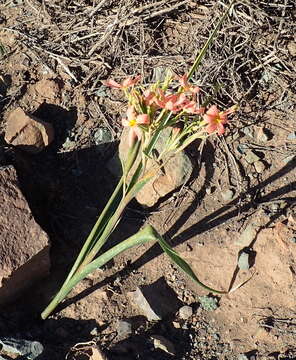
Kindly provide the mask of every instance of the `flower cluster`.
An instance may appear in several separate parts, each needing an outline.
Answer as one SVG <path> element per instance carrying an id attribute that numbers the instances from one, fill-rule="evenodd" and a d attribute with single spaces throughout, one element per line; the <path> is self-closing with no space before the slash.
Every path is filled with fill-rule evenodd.
<path id="1" fill-rule="evenodd" d="M 125 79 L 121 84 L 111 79 L 103 82 L 103 84 L 112 88 L 123 90 L 128 99 L 128 107 L 126 117 L 122 119 L 123 127 L 130 127 L 129 140 L 131 146 L 136 139 L 141 139 L 144 132 L 149 130 L 150 127 L 157 127 L 160 122 L 159 114 L 163 114 L 166 111 L 172 114 L 171 120 L 167 123 L 171 126 L 183 121 L 188 136 L 188 128 L 191 132 L 194 129 L 202 130 L 205 134 L 211 134 L 216 132 L 221 136 L 225 131 L 225 126 L 228 122 L 228 115 L 234 112 L 237 107 L 233 106 L 225 111 L 220 111 L 216 105 L 212 105 L 207 109 L 199 104 L 199 98 L 200 88 L 189 83 L 187 74 L 175 79 L 170 78 L 166 85 L 157 83 L 152 85 L 147 89 L 141 86 L 137 86 L 140 80 L 140 76 Z M 176 92 L 167 88 L 173 80 L 177 80 L 179 85 Z"/>

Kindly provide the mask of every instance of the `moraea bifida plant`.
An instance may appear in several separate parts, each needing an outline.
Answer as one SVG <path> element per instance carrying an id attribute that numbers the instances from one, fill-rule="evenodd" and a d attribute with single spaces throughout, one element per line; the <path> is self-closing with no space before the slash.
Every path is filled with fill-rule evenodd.
<path id="1" fill-rule="evenodd" d="M 233 0 L 199 54 L 189 72 L 180 77 L 173 77 L 169 72 L 163 82 L 157 82 L 149 86 L 141 85 L 139 77 L 125 79 L 121 84 L 113 80 L 108 80 L 102 83 L 118 91 L 123 91 L 127 100 L 127 110 L 121 124 L 129 129 L 129 152 L 126 159 L 122 164 L 123 174 L 117 186 L 85 242 L 71 270 L 62 287 L 42 314 L 42 318 L 46 319 L 77 283 L 84 278 L 91 272 L 102 266 L 117 255 L 135 246 L 148 242 L 157 242 L 173 262 L 196 282 L 209 291 L 222 294 L 227 292 L 212 289 L 201 282 L 196 276 L 189 265 L 179 256 L 152 226 L 148 225 L 134 235 L 99 255 L 99 253 L 113 231 L 118 224 L 127 205 L 143 187 L 147 183 L 156 177 L 160 169 L 169 157 L 184 149 L 196 139 L 204 139 L 215 133 L 222 135 L 228 122 L 228 115 L 235 111 L 235 106 L 221 112 L 216 105 L 205 107 L 207 101 L 203 101 L 201 92 L 199 88 L 190 83 L 190 79 L 199 65 L 225 17 L 234 1 Z M 170 134 L 163 151 L 154 158 L 153 153 L 155 146 L 165 129 L 169 129 Z M 149 158 L 155 160 L 156 166 L 148 169 L 147 162 Z"/>

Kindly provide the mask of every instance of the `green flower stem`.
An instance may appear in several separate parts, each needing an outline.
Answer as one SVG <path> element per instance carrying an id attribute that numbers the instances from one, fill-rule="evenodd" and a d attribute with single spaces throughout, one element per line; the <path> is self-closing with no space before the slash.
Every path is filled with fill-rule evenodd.
<path id="1" fill-rule="evenodd" d="M 138 181 L 136 183 L 129 191 L 122 200 L 118 206 L 113 216 L 109 220 L 109 221 L 100 237 L 94 246 L 91 250 L 87 255 L 79 267 L 78 272 L 95 258 L 99 251 L 105 243 L 116 226 L 120 220 L 122 214 L 124 210 L 128 204 L 133 198 L 150 179 L 156 175 L 152 173 L 147 175 Z"/>
<path id="2" fill-rule="evenodd" d="M 119 181 L 114 191 L 91 231 L 86 240 L 74 264 L 65 281 L 62 286 L 63 289 L 66 285 L 80 266 L 95 245 L 97 240 L 99 239 L 108 223 L 109 219 L 113 215 L 115 210 L 118 206 L 122 198 L 123 190 L 124 177 L 130 170 L 138 154 L 140 146 L 140 142 L 138 141 L 130 148 L 127 159 L 124 171 L 124 174 Z"/>
<path id="3" fill-rule="evenodd" d="M 188 80 L 190 79 L 200 64 L 204 57 L 206 52 L 213 41 L 219 29 L 219 28 L 224 21 L 230 10 L 232 6 L 236 0 L 232 0 L 224 13 L 216 25 L 213 31 L 202 48 L 195 60 L 188 74 Z"/>
<path id="4" fill-rule="evenodd" d="M 155 241 L 157 238 L 157 234 L 153 228 L 149 225 L 142 230 L 136 234 L 125 240 L 121 242 L 117 245 L 112 248 L 84 267 L 71 278 L 66 285 L 62 287 L 51 302 L 47 307 L 41 314 L 42 319 L 46 319 L 52 312 L 56 307 L 69 293 L 75 285 L 76 285 L 89 274 L 93 271 L 99 268 L 105 264 L 117 255 L 127 250 L 132 247 L 151 241 Z"/>

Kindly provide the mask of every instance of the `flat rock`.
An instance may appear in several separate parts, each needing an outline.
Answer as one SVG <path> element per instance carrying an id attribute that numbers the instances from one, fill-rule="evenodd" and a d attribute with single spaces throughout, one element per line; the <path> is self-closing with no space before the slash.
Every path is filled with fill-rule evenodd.
<path id="1" fill-rule="evenodd" d="M 140 310 L 143 315 L 150 321 L 157 321 L 162 319 L 170 315 L 175 313 L 180 307 L 181 303 L 173 289 L 168 286 L 163 277 L 158 280 L 152 284 L 139 287 L 133 292 L 128 293 L 128 295 L 131 300 Z"/>
<path id="2" fill-rule="evenodd" d="M 32 153 L 37 153 L 41 151 L 53 141 L 54 137 L 54 130 L 51 124 L 42 121 L 31 115 L 26 114 L 20 107 L 12 111 L 9 115 L 7 119 L 5 134 L 5 138 L 6 142 L 19 148 L 22 150 Z"/>
<path id="3" fill-rule="evenodd" d="M 32 360 L 36 359 L 42 353 L 44 349 L 41 343 L 37 341 L 30 341 L 21 339 L 7 338 L 2 338 L 4 339 L 0 339 L 0 354 L 2 353 L 6 355 L 7 354 L 14 357 L 15 359 L 15 356 L 20 356 L 25 359 Z"/>
<path id="4" fill-rule="evenodd" d="M 252 164 L 260 160 L 260 158 L 256 153 L 251 150 L 249 150 L 246 152 L 245 159 L 249 164 Z"/>
<path id="5" fill-rule="evenodd" d="M 145 206 L 150 207 L 157 203 L 159 199 L 172 192 L 189 180 L 193 170 L 193 166 L 191 161 L 184 151 L 180 151 L 179 153 L 173 156 L 169 153 L 167 159 L 164 160 L 163 171 L 159 170 L 154 179 L 147 183 L 137 195 L 136 198 L 139 203 Z M 119 149 L 119 158 L 125 160 L 129 149 L 128 138 L 128 130 L 126 127 L 122 134 Z M 171 131 L 169 128 L 163 131 L 161 136 L 158 141 L 155 148 L 158 153 L 162 152 Z M 154 160 L 148 158 L 147 165 L 147 172 L 150 170 L 159 166 Z"/>
<path id="6" fill-rule="evenodd" d="M 48 275 L 50 266 L 49 247 L 49 239 L 47 235 L 35 221 L 33 217 L 27 202 L 20 189 L 15 169 L 12 166 L 0 167 L 0 270 L 0 304 L 6 303 L 20 295 L 22 291 L 28 288 L 37 280 Z"/>

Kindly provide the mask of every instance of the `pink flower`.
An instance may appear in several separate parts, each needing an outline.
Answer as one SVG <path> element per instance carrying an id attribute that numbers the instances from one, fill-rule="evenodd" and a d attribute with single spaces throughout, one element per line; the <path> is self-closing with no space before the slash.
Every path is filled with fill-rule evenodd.
<path id="1" fill-rule="evenodd" d="M 137 114 L 135 111 L 133 106 L 129 106 L 127 112 L 127 117 L 126 119 L 122 119 L 122 124 L 124 127 L 128 127 L 130 128 L 129 133 L 129 144 L 131 147 L 135 140 L 136 139 L 141 139 L 142 134 L 142 130 L 140 126 L 137 125 L 147 125 L 150 123 L 150 119 L 148 114 Z"/>
<path id="2" fill-rule="evenodd" d="M 112 88 L 121 89 L 125 89 L 136 84 L 137 84 L 141 77 L 142 76 L 138 76 L 134 78 L 135 79 L 128 77 L 130 78 L 125 79 L 121 84 L 111 79 L 104 81 L 101 82 L 106 86 L 108 86 Z"/>
<path id="3" fill-rule="evenodd" d="M 150 90 L 145 90 L 143 93 L 143 100 L 145 105 L 147 106 L 151 106 L 155 105 L 155 92 L 154 92 Z"/>
<path id="4" fill-rule="evenodd" d="M 208 123 L 207 128 L 206 126 L 206 131 L 210 134 L 216 131 L 217 131 L 219 135 L 222 135 L 225 131 L 224 125 L 228 123 L 228 115 L 236 110 L 236 106 L 234 106 L 223 112 L 219 112 L 218 108 L 216 105 L 212 105 L 208 110 L 204 116 L 203 116 L 206 123 Z"/>
<path id="5" fill-rule="evenodd" d="M 202 107 L 198 107 L 197 103 L 194 101 L 193 100 L 191 101 L 187 100 L 189 101 L 183 105 L 183 110 L 188 113 L 193 114 L 203 114 L 205 109 Z"/>
<path id="6" fill-rule="evenodd" d="M 176 112 L 182 109 L 182 105 L 187 101 L 185 94 L 181 93 L 182 94 L 173 94 L 165 95 L 161 89 L 159 89 L 158 98 L 155 98 L 155 103 L 161 108 Z"/>
<path id="7" fill-rule="evenodd" d="M 196 94 L 200 91 L 199 87 L 194 86 L 190 86 L 188 82 L 188 76 L 185 74 L 181 77 L 176 78 L 178 79 L 181 86 L 184 90 L 186 92 L 190 92 L 194 94 Z"/>

